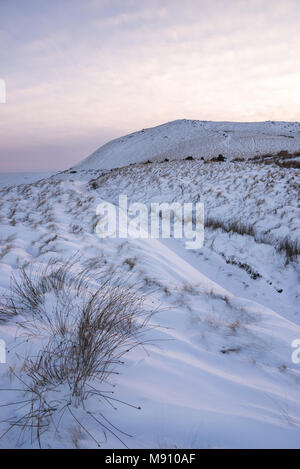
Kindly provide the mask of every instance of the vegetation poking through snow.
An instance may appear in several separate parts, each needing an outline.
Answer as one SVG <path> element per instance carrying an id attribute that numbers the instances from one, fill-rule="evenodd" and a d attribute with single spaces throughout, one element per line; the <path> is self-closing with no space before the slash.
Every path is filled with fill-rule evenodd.
<path id="1" fill-rule="evenodd" d="M 46 266 L 38 270 L 33 266 L 21 269 L 18 279 L 14 277 L 10 294 L 5 300 L 3 314 L 7 317 L 13 314 L 18 316 L 18 322 L 23 331 L 23 336 L 40 341 L 41 345 L 39 350 L 26 356 L 19 374 L 13 372 L 22 398 L 15 404 L 16 416 L 8 419 L 8 427 L 4 434 L 14 428 L 21 427 L 22 431 L 30 433 L 32 442 L 36 439 L 40 447 L 52 431 L 64 421 L 64 416 L 69 413 L 84 433 L 96 441 L 89 430 L 88 421 L 96 420 L 105 435 L 109 433 L 121 441 L 122 431 L 115 428 L 111 421 L 103 416 L 103 407 L 108 403 L 114 408 L 116 403 L 122 402 L 113 396 L 111 380 L 124 362 L 124 357 L 133 349 L 146 343 L 145 333 L 150 327 L 149 321 L 153 313 L 144 308 L 146 296 L 133 289 L 119 276 L 103 269 L 89 273 L 87 269 L 79 270 L 75 262 L 61 262 L 56 259 L 51 259 Z M 87 419 L 87 423 L 82 425 L 82 415 Z M 124 402 L 123 404 L 136 408 L 140 407 Z M 80 413 L 81 418 L 75 417 Z"/>

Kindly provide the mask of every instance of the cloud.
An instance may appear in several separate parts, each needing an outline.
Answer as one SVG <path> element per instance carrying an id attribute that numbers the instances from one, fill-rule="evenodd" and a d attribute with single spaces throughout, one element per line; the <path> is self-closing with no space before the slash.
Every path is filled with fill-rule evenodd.
<path id="1" fill-rule="evenodd" d="M 122 13 L 115 16 L 109 17 L 103 22 L 99 22 L 102 26 L 104 22 L 104 24 L 108 26 L 117 26 L 119 27 L 125 25 L 131 25 L 131 26 L 135 24 L 139 25 L 159 19 L 166 18 L 167 16 L 167 12 L 166 8 L 161 8 L 155 11 L 147 9 L 143 11 L 128 13 Z"/>
<path id="2" fill-rule="evenodd" d="M 9 28 L 2 37 L 13 52 L 10 57 L 5 55 L 5 78 L 7 83 L 8 103 L 0 108 L 0 145 L 19 155 L 23 150 L 24 157 L 32 152 L 31 142 L 38 138 L 38 147 L 41 155 L 44 141 L 47 155 L 49 142 L 57 142 L 62 150 L 57 153 L 57 164 L 61 163 L 64 146 L 69 164 L 72 147 L 77 158 L 79 146 L 83 158 L 87 153 L 78 141 L 89 150 L 88 139 L 100 129 L 98 147 L 105 137 L 116 136 L 114 131 L 102 134 L 101 128 L 118 129 L 120 134 L 183 117 L 216 120 L 299 120 L 300 101 L 297 68 L 299 64 L 298 52 L 300 44 L 298 29 L 299 2 L 291 0 L 286 2 L 260 1 L 194 1 L 188 0 L 183 4 L 176 0 L 162 2 L 124 1 L 120 2 L 92 1 L 83 8 L 82 2 L 64 0 L 43 19 L 45 28 L 43 34 L 38 30 L 28 36 L 24 31 L 18 39 L 10 35 Z M 65 14 L 67 21 L 56 20 L 59 12 Z"/>

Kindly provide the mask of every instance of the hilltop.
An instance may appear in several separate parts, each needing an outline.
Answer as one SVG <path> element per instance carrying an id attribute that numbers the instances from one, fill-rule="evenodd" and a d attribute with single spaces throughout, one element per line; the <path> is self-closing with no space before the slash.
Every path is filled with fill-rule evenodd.
<path id="1" fill-rule="evenodd" d="M 155 127 L 141 130 L 113 140 L 102 146 L 74 167 L 76 169 L 108 169 L 124 167 L 130 164 L 154 161 L 184 159 L 188 157 L 210 159 L 216 157 L 221 154 L 227 158 L 234 158 L 238 157 L 251 158 L 268 153 L 275 154 L 283 150 L 293 153 L 300 150 L 300 122 L 276 122 L 272 121 L 255 123 L 221 122 L 190 120 L 183 119 L 174 121 Z"/>

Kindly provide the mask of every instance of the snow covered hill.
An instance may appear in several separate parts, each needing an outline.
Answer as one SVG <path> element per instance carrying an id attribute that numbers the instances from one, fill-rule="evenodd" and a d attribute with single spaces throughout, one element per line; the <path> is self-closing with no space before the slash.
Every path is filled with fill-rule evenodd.
<path id="1" fill-rule="evenodd" d="M 64 264 L 70 259 L 78 259 L 76 269 L 86 268 L 94 282 L 98 282 L 97 269 L 102 266 L 132 280 L 158 309 L 147 337 L 152 343 L 144 349 L 134 349 L 125 357 L 125 365 L 116 366 L 117 374 L 111 383 L 99 383 L 100 389 L 109 394 L 116 384 L 115 399 L 142 407 L 138 410 L 118 402 L 117 411 L 104 399 L 99 403 L 87 398 L 86 410 L 75 405 L 66 411 L 67 389 L 57 390 L 52 398 L 58 408 L 41 439 L 42 447 L 97 447 L 96 440 L 102 447 L 119 448 L 125 444 L 131 448 L 164 447 L 225 448 L 300 447 L 300 399 L 299 395 L 300 365 L 292 361 L 292 342 L 300 337 L 299 282 L 299 256 L 290 252 L 291 247 L 299 250 L 299 169 L 258 162 L 237 162 L 171 161 L 137 165 L 112 171 L 86 170 L 61 173 L 37 182 L 1 189 L 1 213 L 0 285 L 3 299 L 9 293 L 12 276 L 19 280 L 23 268 L 34 269 L 36 282 L 43 278 L 44 267 L 55 259 Z M 97 204 L 103 199 L 117 205 L 119 193 L 127 193 L 130 202 L 204 201 L 210 220 L 205 230 L 205 245 L 200 251 L 186 251 L 181 240 L 98 238 L 95 233 Z M 0 447 L 37 447 L 38 443 L 30 431 L 20 432 L 19 422 L 30 409 L 30 395 L 24 398 L 23 384 L 32 378 L 24 366 L 24 356 L 35 357 L 43 347 L 43 338 L 26 334 L 23 321 L 28 321 L 21 312 L 0 324 L 0 338 L 7 343 L 7 364 L 0 364 L 1 401 Z M 58 307 L 48 295 L 37 300 L 45 312 Z M 105 439 L 97 420 L 104 418 L 111 423 Z M 33 324 L 42 332 L 45 327 L 42 317 Z M 89 434 L 80 429 L 75 419 L 80 421 Z M 116 432 L 115 426 L 131 436 Z M 246 221 L 254 230 L 244 229 Z M 286 244 L 281 242 L 287 236 L 290 241 Z"/>
<path id="2" fill-rule="evenodd" d="M 0 224 L 0 340 L 6 341 L 7 363 L 0 363 L 0 448 L 30 448 L 39 446 L 35 428 L 41 429 L 40 442 L 43 448 L 89 448 L 94 447 L 121 448 L 125 445 L 131 448 L 300 448 L 300 364 L 292 359 L 294 340 L 300 340 L 300 221 L 299 124 L 278 123 L 244 124 L 177 121 L 110 142 L 71 171 L 67 170 L 38 180 L 20 175 L 0 178 Z M 107 380 L 87 382 L 91 387 L 82 407 L 70 394 L 69 380 L 72 375 L 58 360 L 54 360 L 54 377 L 63 376 L 58 384 L 43 374 L 40 357 L 48 357 L 48 343 L 56 345 L 54 331 L 61 330 L 68 340 L 65 327 L 54 328 L 56 313 L 61 327 L 64 310 L 77 316 L 76 301 L 82 306 L 88 294 L 103 290 L 103 270 L 110 280 L 116 272 L 125 283 L 125 291 L 145 295 L 147 306 L 156 310 L 146 334 L 146 347 L 132 349 L 114 364 L 114 374 Z M 99 220 L 97 205 L 105 200 L 117 208 L 120 194 L 126 194 L 131 204 L 203 202 L 205 209 L 205 242 L 201 249 L 185 250 L 184 239 L 118 238 L 99 239 L 95 229 Z M 231 157 L 224 161 L 211 160 L 220 153 Z M 82 282 L 82 271 L 89 275 L 87 283 Z M 277 155 L 259 157 L 258 152 Z M 63 266 L 58 275 L 54 268 Z M 100 401 L 94 397 L 102 392 Z M 49 379 L 52 387 L 45 386 Z"/>
<path id="3" fill-rule="evenodd" d="M 242 157 L 246 158 L 269 153 L 276 153 L 283 150 L 290 152 L 300 151 L 300 122 L 275 122 L 271 121 L 255 123 L 217 122 L 208 121 L 188 120 L 183 119 L 171 122 L 152 128 L 144 129 L 111 141 L 101 147 L 77 165 L 74 169 L 108 169 L 122 167 L 130 164 L 167 159 L 171 160 L 182 159 L 191 156 L 196 159 L 207 159 L 215 157 L 221 154 L 229 158 Z"/>

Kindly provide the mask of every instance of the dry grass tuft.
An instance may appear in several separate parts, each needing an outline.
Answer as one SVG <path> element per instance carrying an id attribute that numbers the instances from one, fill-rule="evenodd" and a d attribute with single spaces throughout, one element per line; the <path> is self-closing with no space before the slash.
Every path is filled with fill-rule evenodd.
<path id="1" fill-rule="evenodd" d="M 288 161 L 281 161 L 276 162 L 277 165 L 283 168 L 287 168 L 288 169 L 292 168 L 296 169 L 300 169 L 300 161 L 290 160 Z"/>
<path id="2" fill-rule="evenodd" d="M 299 241 L 292 239 L 288 236 L 280 240 L 276 240 L 267 233 L 257 233 L 254 229 L 253 225 L 244 223 L 236 220 L 228 220 L 226 221 L 219 219 L 207 217 L 205 221 L 205 227 L 216 229 L 220 229 L 228 233 L 235 233 L 241 235 L 247 235 L 253 237 L 256 242 L 260 243 L 264 243 L 273 246 L 277 252 L 284 253 L 286 259 L 286 263 L 294 261 L 300 254 L 300 248 Z M 240 266 L 246 270 L 248 270 L 246 265 Z M 256 278 L 260 276 L 256 274 Z"/>
<path id="3" fill-rule="evenodd" d="M 91 420 L 97 421 L 104 433 L 109 432 L 121 441 L 117 434 L 118 430 L 104 416 L 88 410 L 91 400 L 98 400 L 97 408 L 101 409 L 106 402 L 114 408 L 114 402 L 121 402 L 112 396 L 113 392 L 104 389 L 114 375 L 118 373 L 117 368 L 123 364 L 124 355 L 134 348 L 147 342 L 144 334 L 149 328 L 149 321 L 153 313 L 143 307 L 145 299 L 138 291 L 128 288 L 128 284 L 118 275 L 113 275 L 104 271 L 93 272 L 92 278 L 87 270 L 80 270 L 75 262 L 61 263 L 55 259 L 38 271 L 26 268 L 21 269 L 19 277 L 13 279 L 10 296 L 6 298 L 3 307 L 5 315 L 20 315 L 19 323 L 27 337 L 40 338 L 42 346 L 36 355 L 26 356 L 20 377 L 15 374 L 27 402 L 23 418 L 10 418 L 8 431 L 21 425 L 23 431 L 30 431 L 32 442 L 35 438 L 41 448 L 43 434 L 56 427 L 66 413 L 80 425 L 81 430 L 97 441 L 75 416 L 79 409 Z M 122 402 L 132 407 L 138 407 Z"/>
<path id="4" fill-rule="evenodd" d="M 236 233 L 241 235 L 245 235 L 254 236 L 254 229 L 252 225 L 248 224 L 238 221 L 234 220 L 224 221 L 219 219 L 208 217 L 207 217 L 205 221 L 205 226 L 210 228 L 217 229 L 219 228 L 228 233 L 231 232 Z"/>

